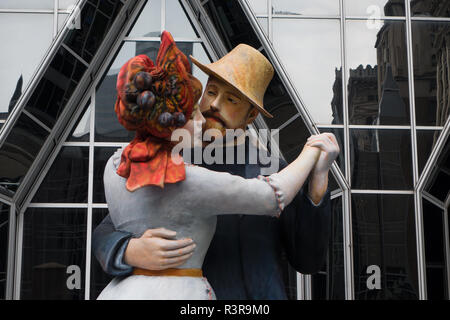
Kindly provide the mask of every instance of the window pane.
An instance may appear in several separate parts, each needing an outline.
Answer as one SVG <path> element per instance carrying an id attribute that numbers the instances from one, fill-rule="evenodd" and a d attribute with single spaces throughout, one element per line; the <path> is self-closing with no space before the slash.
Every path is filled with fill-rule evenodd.
<path id="1" fill-rule="evenodd" d="M 300 153 L 307 139 L 310 135 L 309 131 L 304 123 L 301 118 L 298 118 L 290 124 L 279 132 L 279 147 L 281 152 L 285 158 L 288 163 L 289 163 L 296 159 Z"/>
<path id="2" fill-rule="evenodd" d="M 109 159 L 115 152 L 115 151 L 119 149 L 118 147 L 95 147 L 94 152 L 94 173 L 93 196 L 93 203 L 106 203 L 104 187 L 103 179 L 104 171 L 106 164 Z"/>
<path id="3" fill-rule="evenodd" d="M 4 44 L 0 53 L 0 95 L 0 113 L 10 112 L 26 87 L 32 75 L 39 65 L 52 40 L 53 26 L 53 15 L 47 14 L 30 14 L 8 13 L 0 13 L 0 41 Z M 16 1 L 9 1 L 14 4 Z"/>
<path id="4" fill-rule="evenodd" d="M 439 130 L 417 130 L 417 147 L 418 159 L 419 175 L 421 174 L 424 167 L 429 158 L 430 155 L 440 135 L 441 131 Z"/>
<path id="5" fill-rule="evenodd" d="M 350 129 L 351 167 L 351 176 L 352 188 L 357 189 L 400 190 L 410 190 L 413 188 L 412 181 L 412 165 L 410 130 L 372 130 Z"/>
<path id="6" fill-rule="evenodd" d="M 320 272 L 311 276 L 312 282 L 312 296 L 314 300 L 344 300 L 345 298 L 344 266 L 343 237 L 342 210 L 342 196 L 331 200 L 332 212 L 331 216 L 332 218 L 330 240 L 326 263 L 325 263 Z"/>
<path id="7" fill-rule="evenodd" d="M 0 202 L 0 300 L 5 299 L 6 291 L 7 263 L 8 265 L 8 248 L 9 226 L 9 219 L 10 207 L 5 204 Z"/>
<path id="8" fill-rule="evenodd" d="M 297 15 L 339 15 L 339 0 L 316 0 L 312 1 L 308 0 L 299 0 L 295 1 L 289 0 L 272 0 L 272 8 L 273 14 L 281 14 L 288 15 L 286 14 Z"/>
<path id="9" fill-rule="evenodd" d="M 423 210 L 425 254 L 427 273 L 427 298 L 431 300 L 442 300 L 447 298 L 447 290 L 445 289 L 446 277 L 445 247 L 443 210 L 435 206 L 424 198 L 422 200 Z"/>
<path id="10" fill-rule="evenodd" d="M 107 274 L 102 268 L 97 259 L 92 251 L 91 264 L 90 292 L 90 299 L 95 300 L 101 292 L 109 283 L 113 278 L 113 277 Z M 92 233 L 98 225 L 99 225 L 109 212 L 108 209 L 93 209 L 92 214 Z"/>
<path id="11" fill-rule="evenodd" d="M 262 28 L 266 36 L 269 37 L 268 32 L 268 19 L 266 18 L 257 18 L 258 22 Z"/>
<path id="12" fill-rule="evenodd" d="M 315 122 L 321 124 L 342 123 L 342 119 L 337 119 L 336 114 L 342 114 L 342 110 L 334 110 L 334 106 L 338 107 L 342 104 L 332 105 L 333 95 L 333 87 L 336 80 L 336 71 L 341 68 L 339 21 L 331 20 L 297 20 L 273 19 L 274 46 L 308 110 Z"/>
<path id="13" fill-rule="evenodd" d="M 59 9 L 72 9 L 72 6 L 76 4 L 77 2 L 77 0 L 58 0 Z"/>
<path id="14" fill-rule="evenodd" d="M 114 109 L 117 96 L 116 86 L 117 78 L 120 69 L 128 60 L 137 55 L 142 54 L 147 54 L 151 59 L 156 58 L 157 48 L 159 48 L 159 43 L 145 42 L 146 43 L 125 42 L 120 50 L 106 75 L 97 89 L 95 97 L 95 141 L 108 142 L 130 142 L 134 137 L 134 132 L 128 131 L 119 123 Z M 139 50 L 137 49 L 138 43 L 142 46 Z"/>
<path id="15" fill-rule="evenodd" d="M 70 30 L 64 40 L 65 44 L 88 63 L 90 62 L 97 51 L 118 13 L 123 5 L 121 1 L 116 1 L 112 2 L 104 1 L 98 3 L 98 0 L 93 2 L 98 4 L 96 6 L 87 1 L 81 11 L 79 18 L 79 25 Z"/>
<path id="16" fill-rule="evenodd" d="M 427 17 L 450 17 L 450 11 L 449 0 L 432 1 L 434 0 L 424 0 L 420 1 L 411 1 L 411 11 L 413 16 Z"/>
<path id="17" fill-rule="evenodd" d="M 432 22 L 412 21 L 412 38 L 414 69 L 415 102 L 416 114 L 416 121 L 417 125 L 443 126 L 450 113 L 449 96 L 449 73 L 448 48 L 449 44 L 445 41 L 450 23 L 440 22 Z"/>
<path id="18" fill-rule="evenodd" d="M 30 112 L 46 125 L 51 128 L 55 123 L 64 109 L 67 103 L 87 68 L 84 65 L 65 49 L 61 47 L 53 58 L 49 67 L 37 85 L 30 99 L 28 100 L 26 108 Z"/>
<path id="19" fill-rule="evenodd" d="M 62 14 L 58 14 L 58 32 L 62 29 L 65 24 L 66 20 L 69 16 L 69 14 L 65 14 L 61 13 Z"/>
<path id="20" fill-rule="evenodd" d="M 275 75 L 274 79 L 272 81 L 266 91 L 264 98 L 264 108 L 273 115 L 273 118 L 264 117 L 264 120 L 270 129 L 275 129 L 279 127 L 289 120 L 298 113 L 297 109 L 292 101 L 289 96 L 279 78 Z"/>
<path id="21" fill-rule="evenodd" d="M 173 0 L 171 1 L 166 1 L 166 6 L 165 29 L 171 33 L 174 38 L 183 38 L 194 39 L 198 38 L 194 30 L 178 0 Z"/>
<path id="22" fill-rule="evenodd" d="M 386 195 L 352 194 L 352 223 L 354 256 L 355 298 L 359 300 L 386 299 L 418 299 L 417 266 L 417 261 L 415 227 L 414 200 L 413 195 Z M 380 271 L 380 289 L 370 289 L 369 284 L 376 284 L 376 273 L 368 267 L 374 268 L 378 267 Z"/>
<path id="23" fill-rule="evenodd" d="M 404 1 L 402 0 L 397 1 L 387 0 L 345 0 L 345 10 L 347 16 L 361 16 L 366 17 L 372 19 L 377 19 L 381 17 L 388 16 L 404 16 L 405 14 Z"/>
<path id="24" fill-rule="evenodd" d="M 148 1 L 128 36 L 131 37 L 159 37 L 161 32 L 161 0 L 154 0 L 152 1 Z"/>
<path id="25" fill-rule="evenodd" d="M 267 0 L 248 0 L 248 2 L 250 5 L 255 14 L 267 14 Z"/>
<path id="26" fill-rule="evenodd" d="M 264 120 L 267 124 L 270 129 L 275 129 L 279 127 L 289 120 L 294 116 L 298 114 L 297 109 L 286 90 L 282 82 L 276 73 L 275 74 L 266 91 L 264 98 L 264 107 L 267 111 L 273 115 L 273 118 L 264 117 Z"/>
<path id="27" fill-rule="evenodd" d="M 54 6 L 54 0 L 41 0 L 37 1 L 23 0 L 2 0 L 0 3 L 0 9 L 46 9 L 53 10 Z"/>
<path id="28" fill-rule="evenodd" d="M 90 138 L 90 129 L 91 113 L 91 109 L 90 98 L 74 127 L 71 132 L 67 138 L 67 141 L 71 141 L 88 142 Z"/>
<path id="29" fill-rule="evenodd" d="M 84 300 L 85 283 L 86 235 L 86 209 L 42 208 L 29 208 L 24 215 L 23 245 L 22 260 L 21 299 Z"/>
<path id="30" fill-rule="evenodd" d="M 34 203 L 87 203 L 88 183 L 89 147 L 63 147 L 48 172 L 32 201 Z"/>
<path id="31" fill-rule="evenodd" d="M 46 139 L 49 133 L 23 113 L 19 118 L 0 149 L 0 191 L 8 196 L 12 196 L 19 186 L 25 175 L 35 159 Z"/>
<path id="32" fill-rule="evenodd" d="M 442 151 L 439 155 L 437 160 L 434 164 L 432 171 L 429 177 L 428 177 L 426 185 L 424 189 L 429 193 L 441 201 L 445 203 L 449 193 L 450 189 L 450 148 L 449 137 L 447 140 Z"/>
<path id="33" fill-rule="evenodd" d="M 387 21 L 381 22 L 377 25 L 371 25 L 369 21 L 346 21 L 347 35 L 347 60 L 349 69 L 348 90 L 349 124 L 368 125 L 376 124 L 385 125 L 409 125 L 409 97 L 408 72 L 405 30 L 405 23 L 397 21 Z"/>
<path id="34" fill-rule="evenodd" d="M 194 43 L 192 56 L 196 58 L 198 60 L 205 64 L 209 64 L 211 61 L 205 50 L 203 44 L 199 43 Z M 205 89 L 207 83 L 208 77 L 209 76 L 202 71 L 195 65 L 190 62 L 192 70 L 192 74 L 198 79 L 199 79 L 203 86 L 203 89 Z"/>

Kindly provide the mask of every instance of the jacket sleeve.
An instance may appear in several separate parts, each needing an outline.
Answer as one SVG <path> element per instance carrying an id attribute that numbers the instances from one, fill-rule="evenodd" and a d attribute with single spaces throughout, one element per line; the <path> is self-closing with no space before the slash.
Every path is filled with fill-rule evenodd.
<path id="1" fill-rule="evenodd" d="M 92 250 L 104 271 L 111 276 L 123 276 L 128 275 L 132 272 L 133 267 L 128 265 L 123 262 L 123 258 L 125 250 L 132 235 L 131 233 L 120 231 L 116 231 L 109 215 L 107 215 L 100 224 L 95 229 L 92 236 Z"/>
<path id="2" fill-rule="evenodd" d="M 328 189 L 318 205 L 314 204 L 307 194 L 308 186 L 306 182 L 289 206 L 286 207 L 280 217 L 279 225 L 280 229 L 281 239 L 285 249 L 289 263 L 299 272 L 305 274 L 311 274 L 316 273 L 320 270 L 324 263 L 326 258 L 331 230 L 331 209 L 330 192 Z"/>

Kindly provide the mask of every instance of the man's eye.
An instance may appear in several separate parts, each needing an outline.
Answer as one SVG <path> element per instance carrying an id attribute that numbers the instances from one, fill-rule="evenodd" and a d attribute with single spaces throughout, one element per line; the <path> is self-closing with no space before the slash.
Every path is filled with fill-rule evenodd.
<path id="1" fill-rule="evenodd" d="M 236 102 L 238 101 L 233 100 L 235 99 L 229 98 L 228 97 L 228 101 L 234 104 L 238 103 Z"/>
<path id="2" fill-rule="evenodd" d="M 215 95 L 215 92 L 213 91 L 208 91 L 208 94 L 211 95 Z"/>

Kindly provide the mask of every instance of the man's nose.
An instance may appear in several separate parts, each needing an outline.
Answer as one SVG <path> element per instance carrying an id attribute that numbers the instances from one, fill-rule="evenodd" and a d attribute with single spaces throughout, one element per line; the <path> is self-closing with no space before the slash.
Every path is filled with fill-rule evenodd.
<path id="1" fill-rule="evenodd" d="M 220 110 L 219 98 L 218 96 L 211 102 L 210 107 L 210 108 L 212 112 L 219 112 Z"/>

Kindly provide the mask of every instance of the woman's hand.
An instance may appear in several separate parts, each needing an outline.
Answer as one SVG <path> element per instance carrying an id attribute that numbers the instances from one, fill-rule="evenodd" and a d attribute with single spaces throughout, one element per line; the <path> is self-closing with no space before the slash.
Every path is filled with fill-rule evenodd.
<path id="1" fill-rule="evenodd" d="M 140 238 L 132 238 L 129 242 L 124 255 L 124 262 L 131 266 L 151 270 L 161 270 L 178 267 L 185 263 L 192 255 L 196 246 L 192 239 L 185 239 L 175 240 L 176 232 L 162 228 L 146 230 Z"/>
<path id="2" fill-rule="evenodd" d="M 334 134 L 330 133 L 321 133 L 323 134 L 313 135 L 308 138 L 305 146 L 316 147 L 320 149 L 321 151 L 319 158 L 311 172 L 309 187 L 308 193 L 312 201 L 316 204 L 319 204 L 328 187 L 328 174 L 332 164 L 338 156 L 340 149 Z"/>

